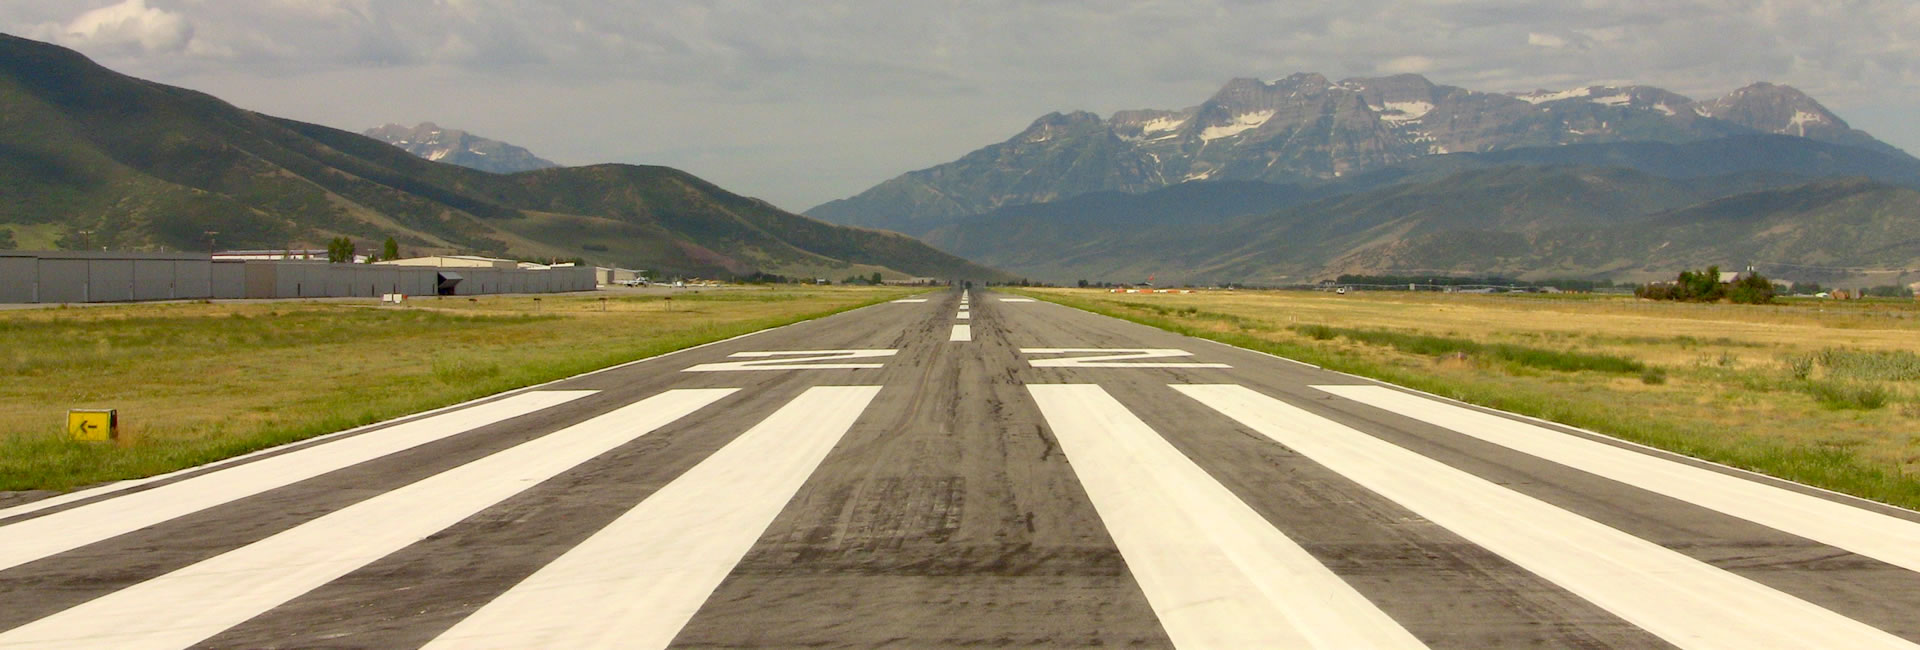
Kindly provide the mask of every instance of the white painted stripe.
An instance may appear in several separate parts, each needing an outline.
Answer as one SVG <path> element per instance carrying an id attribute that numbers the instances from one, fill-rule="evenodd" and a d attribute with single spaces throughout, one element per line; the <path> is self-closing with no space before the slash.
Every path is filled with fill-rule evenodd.
<path id="1" fill-rule="evenodd" d="M 591 395 L 596 391 L 532 391 L 464 409 L 399 424 L 383 429 L 187 478 L 180 481 L 0 527 L 0 566 L 2 570 L 307 479 Z"/>
<path id="2" fill-rule="evenodd" d="M 429 643 L 429 648 L 665 648 L 763 533 L 881 389 L 876 386 L 813 387 L 608 525 Z"/>
<path id="3" fill-rule="evenodd" d="M 383 494 L 251 544 L 0 634 L 0 647 L 62 647 L 179 648 L 192 645 L 388 555 L 563 472 L 732 394 L 737 389 L 682 389 L 664 393 Z"/>
<path id="4" fill-rule="evenodd" d="M 1233 385 L 1175 385 L 1176 389 L 1254 430 L 1655 635 L 1683 648 L 1916 648 L 1898 637 L 1760 584 L 1522 494 L 1246 388 Z"/>
<path id="5" fill-rule="evenodd" d="M 961 320 L 970 320 L 970 312 L 963 310 L 956 313 L 956 319 Z"/>
<path id="6" fill-rule="evenodd" d="M 1175 349 L 1084 348 L 1021 348 L 1020 353 L 1032 355 L 1047 354 L 1081 354 L 1086 356 L 1029 360 L 1029 364 L 1034 367 L 1087 368 L 1232 368 L 1229 364 L 1206 362 L 1145 362 L 1139 360 L 1187 357 L 1193 356 L 1191 352 Z"/>
<path id="7" fill-rule="evenodd" d="M 894 303 L 924 303 L 928 302 L 928 299 L 920 298 L 922 299 L 899 299 L 891 301 Z"/>
<path id="8" fill-rule="evenodd" d="M 1028 303 L 1035 302 L 1035 300 L 1028 298 L 1001 298 L 999 302 L 1008 303 Z"/>
<path id="9" fill-rule="evenodd" d="M 1378 386 L 1314 386 L 1322 391 L 1452 430 L 1474 438 L 1640 488 L 1915 571 L 1920 571 L 1920 523 L 1887 515 L 1754 481 L 1622 448 L 1479 411 L 1432 400 Z"/>
<path id="10" fill-rule="evenodd" d="M 1261 648 L 1288 647 L 1354 648 L 1425 647 L 1395 622 L 1287 537 L 1096 385 L 1028 385 L 1030 391 L 1099 514 L 1174 645 L 1191 648 Z"/>
<path id="11" fill-rule="evenodd" d="M 950 336 L 950 341 L 966 342 L 972 340 L 971 329 L 969 324 L 954 324 Z"/>

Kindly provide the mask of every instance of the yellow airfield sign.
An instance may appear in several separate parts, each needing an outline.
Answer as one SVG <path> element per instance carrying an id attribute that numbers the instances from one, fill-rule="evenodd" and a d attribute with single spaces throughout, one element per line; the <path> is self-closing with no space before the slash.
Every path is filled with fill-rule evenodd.
<path id="1" fill-rule="evenodd" d="M 71 409 L 68 413 L 67 430 L 74 439 L 81 441 L 94 441 L 103 442 L 117 439 L 117 412 L 113 409 Z"/>

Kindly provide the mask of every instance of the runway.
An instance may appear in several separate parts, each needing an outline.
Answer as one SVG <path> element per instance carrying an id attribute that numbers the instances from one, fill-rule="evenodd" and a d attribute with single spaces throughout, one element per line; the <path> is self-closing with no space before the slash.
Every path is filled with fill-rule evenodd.
<path id="1" fill-rule="evenodd" d="M 1913 648 L 1920 633 L 1920 515 L 1247 351 L 1007 294 L 955 290 L 872 306 L 194 470 L 0 509 L 0 648 L 1014 647 L 1351 648 L 1364 647 Z"/>

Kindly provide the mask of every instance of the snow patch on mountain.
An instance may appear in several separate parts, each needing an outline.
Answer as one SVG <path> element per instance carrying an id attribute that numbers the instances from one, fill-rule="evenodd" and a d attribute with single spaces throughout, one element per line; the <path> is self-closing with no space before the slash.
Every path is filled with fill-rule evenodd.
<path id="1" fill-rule="evenodd" d="M 1186 123 L 1186 119 L 1157 118 L 1144 123 L 1141 127 L 1143 133 L 1153 133 L 1165 131 L 1175 131 Z"/>
<path id="2" fill-rule="evenodd" d="M 1210 142 L 1214 140 L 1234 136 L 1246 131 L 1258 128 L 1266 123 L 1277 113 L 1273 110 L 1265 110 L 1237 115 L 1232 122 L 1222 125 L 1209 127 L 1203 130 L 1200 137 L 1204 141 Z"/>
<path id="3" fill-rule="evenodd" d="M 1433 104 L 1423 101 L 1417 101 L 1399 102 L 1389 101 L 1383 103 L 1380 119 L 1390 122 L 1405 122 L 1417 120 L 1425 116 L 1434 108 Z"/>
<path id="4" fill-rule="evenodd" d="M 1583 87 L 1563 91 L 1553 92 L 1541 90 L 1530 93 L 1519 94 L 1513 95 L 1518 99 L 1534 104 L 1539 104 L 1556 101 L 1591 96 L 1592 87 Z"/>

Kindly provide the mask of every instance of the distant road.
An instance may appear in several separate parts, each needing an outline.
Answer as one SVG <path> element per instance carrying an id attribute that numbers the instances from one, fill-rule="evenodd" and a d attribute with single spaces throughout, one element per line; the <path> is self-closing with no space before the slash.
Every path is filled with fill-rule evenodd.
<path id="1" fill-rule="evenodd" d="M 333 647 L 767 647 L 1133 646 L 1203 648 L 1517 647 L 1914 648 L 1920 632 L 1920 515 L 1680 458 L 1582 432 L 1427 396 L 1269 356 L 1005 294 L 950 291 L 855 310 L 172 476 L 0 508 L 0 648 Z"/>

